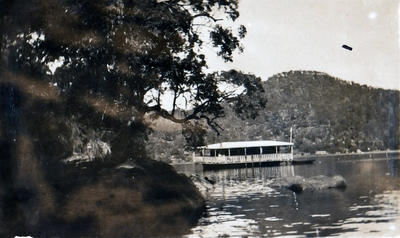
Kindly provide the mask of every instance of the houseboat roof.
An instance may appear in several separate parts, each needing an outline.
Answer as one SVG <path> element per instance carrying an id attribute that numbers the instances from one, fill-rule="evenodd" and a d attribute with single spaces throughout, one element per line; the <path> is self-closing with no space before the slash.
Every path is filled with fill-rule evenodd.
<path id="1" fill-rule="evenodd" d="M 208 149 L 224 149 L 239 148 L 260 147 L 281 146 L 289 146 L 294 144 L 290 142 L 275 141 L 267 140 L 261 140 L 259 141 L 245 141 L 227 142 L 223 142 L 209 145 L 201 147 L 201 148 Z"/>

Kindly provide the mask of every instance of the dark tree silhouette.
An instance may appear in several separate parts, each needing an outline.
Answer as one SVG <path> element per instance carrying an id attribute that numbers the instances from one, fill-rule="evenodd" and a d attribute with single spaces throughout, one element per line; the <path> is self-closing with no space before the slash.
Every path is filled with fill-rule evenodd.
<path id="1" fill-rule="evenodd" d="M 184 234 L 203 212 L 204 200 L 189 179 L 176 173 L 169 165 L 149 159 L 145 144 L 149 128 L 146 120 L 159 116 L 184 124 L 189 138 L 194 130 L 187 127 L 196 121 L 217 127 L 214 119 L 223 115 L 221 102 L 238 96 L 219 88 L 221 82 L 246 87 L 240 80 L 222 77 L 217 73 L 206 74 L 207 63 L 201 49 L 206 45 L 216 48 L 217 54 L 226 61 L 231 61 L 234 52 L 242 49 L 239 40 L 247 34 L 245 27 L 225 23 L 235 21 L 238 16 L 238 0 L 6 0 L 0 0 L 0 155 L 0 237 L 28 234 L 37 237 L 112 237 L 177 236 Z M 202 143 L 201 138 L 192 138 L 192 145 Z M 189 110 L 183 110 L 182 101 L 187 103 Z M 172 97 L 169 107 L 164 96 Z"/>
<path id="2" fill-rule="evenodd" d="M 238 0 L 125 0 L 34 0 L 26 1 L 2 1 L 1 18 L 1 74 L 1 78 L 22 77 L 39 82 L 45 82 L 67 101 L 92 105 L 94 101 L 107 102 L 122 108 L 135 108 L 136 113 L 154 112 L 173 121 L 182 123 L 192 119 L 206 119 L 212 126 L 214 118 L 223 114 L 220 102 L 231 96 L 218 89 L 218 76 L 204 73 L 207 63 L 201 49 L 206 42 L 217 49 L 217 54 L 227 61 L 232 61 L 233 51 L 242 49 L 239 40 L 245 36 L 246 30 L 243 25 L 233 29 L 221 23 L 238 19 Z M 179 100 L 183 100 L 193 109 L 188 112 L 176 115 Z M 171 95 L 171 110 L 165 110 L 167 102 L 162 100 L 165 95 Z M 228 83 L 243 85 L 242 81 L 234 80 Z M 93 107 L 98 110 L 105 110 L 102 106 Z M 55 71 L 50 66 L 58 65 Z"/>

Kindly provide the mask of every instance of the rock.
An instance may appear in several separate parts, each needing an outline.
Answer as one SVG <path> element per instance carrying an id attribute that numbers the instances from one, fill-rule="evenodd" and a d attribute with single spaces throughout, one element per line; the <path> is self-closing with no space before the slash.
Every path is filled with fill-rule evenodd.
<path id="1" fill-rule="evenodd" d="M 201 216 L 206 202 L 191 180 L 185 176 L 177 174 L 175 170 L 166 163 L 158 162 L 148 158 L 145 149 L 146 127 L 137 123 L 128 127 L 122 119 L 103 116 L 85 104 L 50 102 L 43 102 L 27 98 L 13 86 L 0 84 L 0 165 L 0 237 L 10 237 L 25 234 L 37 237 L 147 237 L 181 236 L 187 233 Z M 12 107 L 1 103 L 12 99 Z"/>
<path id="2" fill-rule="evenodd" d="M 334 188 L 345 189 L 347 186 L 346 180 L 341 176 L 334 176 L 334 186 L 333 186 Z"/>
<path id="3" fill-rule="evenodd" d="M 305 190 L 318 190 L 334 188 L 339 189 L 345 189 L 347 185 L 345 180 L 342 176 L 338 175 L 331 177 L 321 175 L 309 178 L 305 178 L 300 176 L 296 176 L 281 178 L 275 180 L 274 185 L 278 187 L 284 187 L 294 192 L 299 193 L 303 192 Z"/>
<path id="4" fill-rule="evenodd" d="M 344 178 L 342 176 L 338 175 L 331 177 L 323 176 L 322 175 L 318 176 L 312 177 L 306 180 L 307 182 L 308 180 L 308 186 L 313 189 L 318 189 L 335 188 L 342 189 L 346 187 L 347 185 Z"/>
<path id="5" fill-rule="evenodd" d="M 65 166 L 59 176 L 45 182 L 50 191 L 46 194 L 40 194 L 41 191 L 33 188 L 25 189 L 16 189 L 10 199 L 18 209 L 14 215 L 1 217 L 1 223 L 11 225 L 0 231 L 1 236 L 10 237 L 17 232 L 37 237 L 145 237 L 180 236 L 188 232 L 201 216 L 205 206 L 205 201 L 190 179 L 183 175 L 179 175 L 167 164 L 148 159 L 140 161 L 136 161 L 130 166 L 126 165 L 115 168 L 96 170 L 91 168 L 89 164 L 77 166 Z"/>
<path id="6" fill-rule="evenodd" d="M 291 184 L 287 187 L 290 191 L 291 190 L 296 193 L 299 193 L 303 191 L 304 190 L 303 185 L 298 183 L 293 183 L 295 184 Z"/>
<path id="7" fill-rule="evenodd" d="M 214 190 L 214 187 L 215 181 L 210 179 L 207 177 L 202 178 L 199 176 L 194 174 L 189 177 L 200 192 L 204 198 L 208 197 L 213 190 Z"/>
<path id="8" fill-rule="evenodd" d="M 213 185 L 215 184 L 215 181 L 214 180 L 209 178 L 206 176 L 203 178 L 208 182 Z"/>
<path id="9" fill-rule="evenodd" d="M 101 177 L 94 183 L 81 187 L 75 192 L 71 193 L 61 218 L 72 223 L 90 217 L 93 230 L 87 232 L 88 236 L 115 237 L 158 236 L 178 236 L 186 233 L 202 214 L 205 205 L 204 200 L 189 178 L 178 174 L 168 165 L 164 163 L 147 159 L 131 161 L 131 168 L 125 165 L 116 169 L 106 169 L 97 175 Z"/>

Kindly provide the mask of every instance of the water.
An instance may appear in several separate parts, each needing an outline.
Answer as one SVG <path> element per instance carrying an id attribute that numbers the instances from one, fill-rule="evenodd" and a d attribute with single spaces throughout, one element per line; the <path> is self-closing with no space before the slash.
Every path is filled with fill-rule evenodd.
<path id="1" fill-rule="evenodd" d="M 377 236 L 390 237 L 400 237 L 400 191 L 399 158 L 366 159 L 350 160 L 335 158 L 319 159 L 310 165 L 305 165 L 253 168 L 232 169 L 215 171 L 203 171 L 202 175 L 215 180 L 214 189 L 207 198 L 207 213 L 191 231 L 188 237 L 247 236 L 289 237 L 316 237 L 320 236 L 365 237 Z M 341 175 L 346 179 L 348 187 L 344 190 L 330 189 L 323 190 L 307 191 L 297 194 L 286 189 L 273 186 L 273 178 L 295 175 L 309 177 L 320 175 L 332 176 Z"/>

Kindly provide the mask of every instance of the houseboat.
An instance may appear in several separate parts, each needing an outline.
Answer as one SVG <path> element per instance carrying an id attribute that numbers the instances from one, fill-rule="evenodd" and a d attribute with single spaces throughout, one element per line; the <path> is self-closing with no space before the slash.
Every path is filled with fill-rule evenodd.
<path id="1" fill-rule="evenodd" d="M 293 163 L 293 143 L 289 142 L 262 140 L 260 141 L 247 141 L 225 142 L 207 145 L 199 148 L 193 155 L 193 162 L 202 164 L 205 167 L 215 167 L 250 166 L 267 164 L 274 165 L 278 165 L 284 163 Z"/>

